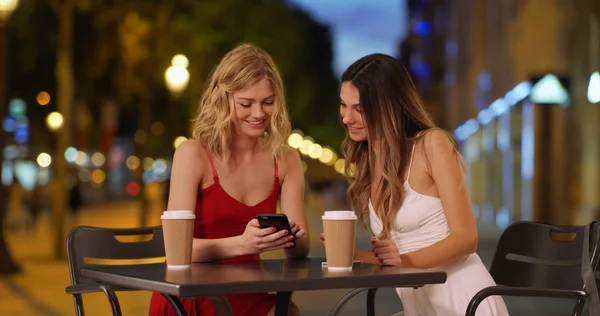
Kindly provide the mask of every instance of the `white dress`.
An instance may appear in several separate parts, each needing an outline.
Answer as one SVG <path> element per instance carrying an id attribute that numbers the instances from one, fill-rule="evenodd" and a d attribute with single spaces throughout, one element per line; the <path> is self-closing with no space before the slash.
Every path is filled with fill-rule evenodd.
<path id="1" fill-rule="evenodd" d="M 482 289 L 496 284 L 478 255 L 473 253 L 451 264 L 437 268 L 447 272 L 447 280 L 444 284 L 426 285 L 418 289 L 408 288 L 397 288 L 396 290 L 403 304 L 405 316 L 463 316 L 470 301 L 475 294 Z M 449 233 L 449 229 L 440 198 L 420 194 L 412 189 L 409 184 L 410 172 L 414 151 L 413 146 L 407 179 L 403 186 L 405 198 L 396 218 L 391 237 L 396 243 L 401 254 L 409 253 L 427 247 L 440 241 L 447 237 Z M 501 296 L 492 296 L 485 299 L 478 307 L 476 316 L 500 316 L 509 315 L 505 304 Z M 382 230 L 382 222 L 377 216 L 369 200 L 370 218 L 370 226 L 373 233 L 378 236 Z"/>

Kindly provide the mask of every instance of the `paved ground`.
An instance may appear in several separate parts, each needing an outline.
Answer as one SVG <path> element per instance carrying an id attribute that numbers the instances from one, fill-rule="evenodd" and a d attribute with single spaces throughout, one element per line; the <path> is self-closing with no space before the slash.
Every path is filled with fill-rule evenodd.
<path id="1" fill-rule="evenodd" d="M 64 292 L 64 288 L 70 283 L 66 261 L 52 261 L 52 227 L 46 218 L 42 218 L 34 233 L 10 233 L 7 239 L 16 259 L 23 265 L 24 273 L 13 277 L 0 279 L 0 315 L 74 315 L 72 298 Z M 137 223 L 138 209 L 135 202 L 118 202 L 85 208 L 79 215 L 77 224 L 111 227 L 134 227 Z M 506 299 L 511 315 L 570 315 L 571 302 L 546 299 L 528 299 Z M 347 291 L 312 291 L 295 293 L 293 299 L 302 311 L 302 315 L 313 316 L 327 315 L 335 303 Z M 310 196 L 306 208 L 313 211 L 309 214 L 312 246 L 311 257 L 324 257 L 324 250 L 318 242 L 318 235 L 321 231 L 320 215 L 324 209 L 333 209 L 338 207 L 320 196 Z M 146 315 L 149 298 L 149 292 L 127 292 L 118 294 L 124 315 L 129 316 Z M 480 248 L 478 252 L 486 264 L 490 262 L 500 233 L 496 228 L 480 225 Z M 389 315 L 401 310 L 401 304 L 393 289 L 383 289 L 377 294 L 377 315 Z M 84 297 L 87 315 L 110 315 L 108 304 L 103 294 L 89 294 Z M 342 315 L 365 315 L 365 294 L 357 297 L 348 304 Z M 360 245 L 367 249 L 368 239 L 362 231 L 357 234 Z M 158 224 L 158 215 L 163 206 L 153 205 L 153 220 Z M 278 257 L 282 253 L 272 253 L 265 257 Z"/>

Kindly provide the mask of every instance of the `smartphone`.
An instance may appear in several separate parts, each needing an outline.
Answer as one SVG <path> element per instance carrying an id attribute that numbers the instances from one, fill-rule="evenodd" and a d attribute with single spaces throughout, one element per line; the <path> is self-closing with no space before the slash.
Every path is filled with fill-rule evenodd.
<path id="1" fill-rule="evenodd" d="M 257 219 L 261 228 L 275 227 L 276 231 L 287 230 L 291 235 L 291 227 L 288 218 L 285 214 L 258 214 Z M 294 238 L 290 241 L 294 244 L 286 248 L 294 248 L 296 245 Z"/>

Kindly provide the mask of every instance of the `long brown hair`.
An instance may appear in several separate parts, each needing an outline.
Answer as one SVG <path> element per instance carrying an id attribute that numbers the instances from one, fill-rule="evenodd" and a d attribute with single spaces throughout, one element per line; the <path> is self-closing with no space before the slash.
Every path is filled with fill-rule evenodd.
<path id="1" fill-rule="evenodd" d="M 233 129 L 232 118 L 234 111 L 229 102 L 235 92 L 243 91 L 264 78 L 269 79 L 276 94 L 275 105 L 270 124 L 262 140 L 263 149 L 279 159 L 282 155 L 287 146 L 287 142 L 291 129 L 285 97 L 285 92 L 281 75 L 271 56 L 263 49 L 249 43 L 245 43 L 238 46 L 225 55 L 221 61 L 215 68 L 211 74 L 210 81 L 203 92 L 200 102 L 200 109 L 194 123 L 193 136 L 207 146 L 211 153 L 224 160 L 228 159 L 230 154 L 229 147 L 230 138 Z"/>
<path id="2" fill-rule="evenodd" d="M 411 149 L 419 133 L 430 129 L 437 128 L 424 108 L 409 74 L 403 65 L 393 57 L 382 54 L 371 54 L 356 61 L 342 75 L 342 82 L 351 82 L 359 91 L 362 116 L 369 140 L 357 142 L 350 139 L 348 134 L 342 144 L 342 152 L 346 160 L 346 174 L 353 174 L 347 193 L 349 203 L 357 212 L 362 225 L 366 229 L 366 221 L 369 216 L 368 206 L 372 185 L 379 185 L 380 190 L 373 203 L 373 208 L 383 224 L 383 229 L 378 238 L 388 238 L 397 214 L 404 198 L 403 181 L 410 159 Z M 372 183 L 372 173 L 377 156 L 383 163 L 382 178 L 380 184 Z M 374 148 L 374 144 L 379 144 L 378 148 Z"/>

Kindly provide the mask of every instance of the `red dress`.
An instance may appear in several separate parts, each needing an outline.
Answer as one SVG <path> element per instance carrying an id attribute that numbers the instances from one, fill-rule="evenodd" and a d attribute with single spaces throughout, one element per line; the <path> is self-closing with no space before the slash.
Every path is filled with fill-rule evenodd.
<path id="1" fill-rule="evenodd" d="M 243 233 L 248 222 L 260 213 L 275 213 L 280 189 L 277 163 L 274 159 L 274 187 L 272 193 L 263 201 L 253 206 L 249 206 L 240 202 L 232 197 L 222 188 L 210 153 L 207 151 L 215 183 L 199 192 L 195 212 L 196 216 L 194 234 L 194 238 L 213 239 L 237 236 Z M 234 316 L 265 316 L 275 304 L 275 296 L 267 293 L 256 294 L 226 295 L 227 300 L 231 306 Z M 202 297 L 195 299 L 180 299 L 189 316 L 215 316 L 215 312 L 210 302 Z M 171 306 L 159 293 L 152 293 L 149 311 L 150 316 L 176 315 Z M 248 255 L 221 261 L 219 263 L 226 263 L 253 260 L 260 260 L 260 255 Z"/>

